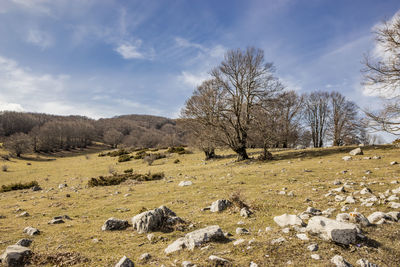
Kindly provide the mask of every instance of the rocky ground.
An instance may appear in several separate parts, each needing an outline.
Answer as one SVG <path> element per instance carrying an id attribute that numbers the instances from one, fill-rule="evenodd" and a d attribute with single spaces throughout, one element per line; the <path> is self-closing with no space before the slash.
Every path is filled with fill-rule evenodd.
<path id="1" fill-rule="evenodd" d="M 275 159 L 269 162 L 248 161 L 235 162 L 229 151 L 219 151 L 225 157 L 205 163 L 200 152 L 182 155 L 172 154 L 156 161 L 150 166 L 140 160 L 118 163 L 115 157 L 97 157 L 97 153 L 87 153 L 65 157 L 34 157 L 22 160 L 4 161 L 9 171 L 0 173 L 0 184 L 38 180 L 39 186 L 29 189 L 0 193 L 0 247 L 2 263 L 20 267 L 24 263 L 39 266 L 217 266 L 400 266 L 400 168 L 396 160 L 400 160 L 398 148 L 387 146 L 378 147 L 313 149 L 273 152 Z M 127 181 L 115 186 L 87 187 L 89 178 L 113 172 L 121 173 L 129 167 L 140 173 L 161 171 L 165 173 L 165 179 L 154 181 Z"/>

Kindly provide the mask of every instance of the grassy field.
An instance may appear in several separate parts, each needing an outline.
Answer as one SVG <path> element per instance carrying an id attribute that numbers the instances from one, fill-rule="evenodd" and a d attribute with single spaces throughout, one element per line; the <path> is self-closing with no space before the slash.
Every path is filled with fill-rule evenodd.
<path id="1" fill-rule="evenodd" d="M 336 208 L 333 218 L 339 213 L 343 203 L 335 202 L 333 198 L 324 197 L 328 190 L 337 187 L 331 183 L 335 180 L 356 182 L 350 192 L 362 189 L 361 182 L 367 183 L 373 194 L 400 187 L 390 181 L 400 180 L 400 165 L 390 165 L 390 161 L 400 161 L 399 149 L 389 146 L 365 147 L 363 156 L 354 156 L 352 161 L 341 160 L 353 147 L 282 151 L 273 153 L 275 160 L 267 162 L 252 160 L 237 163 L 231 151 L 217 151 L 223 158 L 205 162 L 201 152 L 181 155 L 169 154 L 167 158 L 156 160 L 151 167 L 141 160 L 118 163 L 116 157 L 98 157 L 98 150 L 50 155 L 30 156 L 24 159 L 12 158 L 8 161 L 0 161 L 0 165 L 7 165 L 7 172 L 0 171 L 0 185 L 36 180 L 44 190 L 40 191 L 23 190 L 0 193 L 0 214 L 7 217 L 0 220 L 0 252 L 26 235 L 21 231 L 27 226 L 37 227 L 42 233 L 33 238 L 32 250 L 37 255 L 58 257 L 68 266 L 68 255 L 76 256 L 78 252 L 82 259 L 87 258 L 89 262 L 81 262 L 76 266 L 113 266 L 124 254 L 140 266 L 181 265 L 181 261 L 188 260 L 200 266 L 207 266 L 209 255 L 216 255 L 231 260 L 234 266 L 249 266 L 251 260 L 261 266 L 285 266 L 289 260 L 296 266 L 329 266 L 329 259 L 338 253 L 355 266 L 358 259 L 364 258 L 381 266 L 400 266 L 400 223 L 388 224 L 366 228 L 365 233 L 374 242 L 347 247 L 341 247 L 310 235 L 310 241 L 302 241 L 296 237 L 294 230 L 285 235 L 273 221 L 273 217 L 284 213 L 297 214 L 312 206 L 319 209 Z M 184 251 L 166 256 L 163 251 L 174 240 L 193 230 L 179 231 L 169 233 L 155 232 L 156 242 L 147 241 L 146 234 L 138 234 L 131 227 L 123 231 L 103 232 L 100 227 L 109 216 L 127 220 L 146 209 L 152 209 L 164 204 L 178 214 L 183 219 L 194 225 L 194 229 L 217 224 L 225 231 L 233 234 L 232 239 L 244 238 L 248 241 L 255 239 L 251 246 L 246 242 L 238 246 L 228 243 L 210 243 L 208 249 L 197 248 L 193 251 Z M 120 173 L 130 168 L 138 173 L 165 172 L 165 180 L 138 182 L 129 181 L 119 185 L 87 188 L 89 178 L 107 175 L 112 171 Z M 229 198 L 233 193 L 239 194 L 255 213 L 252 217 L 245 219 L 240 217 L 238 209 L 232 208 L 218 214 L 200 210 L 216 200 Z M 351 211 L 355 209 L 367 216 L 374 211 L 393 211 L 388 205 L 381 204 L 370 207 L 360 206 L 360 202 L 348 205 Z M 72 218 L 64 224 L 54 225 L 47 224 L 53 217 L 65 214 Z M 236 227 L 243 227 L 250 230 L 250 235 L 238 236 L 235 232 Z M 280 245 L 270 245 L 271 240 L 281 236 L 285 237 L 288 241 Z M 146 263 L 139 261 L 140 254 L 148 252 L 153 257 Z M 317 252 L 307 251 L 307 244 L 318 243 L 320 248 Z M 18 209 L 29 212 L 30 217 L 16 217 Z M 179 187 L 178 183 L 185 180 L 193 181 L 193 186 Z M 364 161 L 363 157 L 378 155 L 382 159 Z M 294 196 L 277 194 L 285 187 L 287 192 L 293 191 Z M 321 255 L 320 261 L 311 259 L 312 252 Z M 66 183 L 69 187 L 58 189 L 60 183 Z M 261 151 L 249 150 L 254 157 Z M 267 226 L 272 227 L 272 231 L 264 232 Z M 238 221 L 243 221 L 244 225 L 238 226 Z M 373 173 L 366 174 L 367 169 Z M 180 162 L 175 164 L 177 158 Z"/>

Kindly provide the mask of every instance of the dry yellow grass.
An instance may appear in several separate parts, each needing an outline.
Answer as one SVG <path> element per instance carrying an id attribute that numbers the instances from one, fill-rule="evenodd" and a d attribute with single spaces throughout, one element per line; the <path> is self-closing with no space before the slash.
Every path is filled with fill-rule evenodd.
<path id="1" fill-rule="evenodd" d="M 366 229 L 366 235 L 381 244 L 376 248 L 366 246 L 345 248 L 311 237 L 311 241 L 305 242 L 296 238 L 294 233 L 283 234 L 273 221 L 273 217 L 284 213 L 297 214 L 312 206 L 322 210 L 333 207 L 340 211 L 341 204 L 324 197 L 328 190 L 337 186 L 332 185 L 333 180 L 352 181 L 358 183 L 353 190 L 360 189 L 359 182 L 378 182 L 369 186 L 373 192 L 382 192 L 399 187 L 389 182 L 400 178 L 400 167 L 389 162 L 400 159 L 398 149 L 386 146 L 364 148 L 364 156 L 355 156 L 352 161 L 346 162 L 340 159 L 352 148 L 333 148 L 275 152 L 275 160 L 268 162 L 248 161 L 236 162 L 230 151 L 219 151 L 225 158 L 204 162 L 202 153 L 198 152 L 183 155 L 171 154 L 168 158 L 156 160 L 151 167 L 139 159 L 117 164 L 117 158 L 97 156 L 98 152 L 73 154 L 64 157 L 52 156 L 21 160 L 13 158 L 0 164 L 8 166 L 8 172 L 0 172 L 0 185 L 18 182 L 38 181 L 43 191 L 34 192 L 27 190 L 0 193 L 0 214 L 7 217 L 0 220 L 0 252 L 26 235 L 21 232 L 27 226 L 37 227 L 43 233 L 33 238 L 32 250 L 36 253 L 78 252 L 91 260 L 81 266 L 112 266 L 125 254 L 138 265 L 158 266 L 162 264 L 169 266 L 176 260 L 180 263 L 187 259 L 200 266 L 208 265 L 208 256 L 214 254 L 231 260 L 235 266 L 248 266 L 252 260 L 262 266 L 280 266 L 291 260 L 295 266 L 326 266 L 333 255 L 340 254 L 353 264 L 362 257 L 382 266 L 400 266 L 400 245 L 399 224 L 385 225 Z M 245 245 L 233 246 L 232 242 L 223 244 L 211 243 L 209 248 L 204 250 L 197 248 L 192 252 L 186 251 L 166 256 L 163 251 L 172 241 L 184 235 L 184 232 L 154 233 L 158 241 L 152 244 L 147 239 L 145 234 L 137 234 L 131 227 L 126 231 L 104 232 L 100 228 L 107 218 L 112 217 L 129 220 L 144 208 L 152 209 L 164 204 L 177 213 L 177 215 L 195 225 L 195 229 L 210 225 L 218 224 L 224 231 L 232 233 L 234 239 L 243 238 L 247 240 L 256 239 L 249 249 L 246 241 Z M 119 173 L 131 167 L 137 173 L 164 172 L 166 176 L 164 180 L 136 183 L 126 183 L 115 186 L 87 188 L 88 178 L 109 174 L 110 167 Z M 239 192 L 243 198 L 255 211 L 254 217 L 246 219 L 240 217 L 237 210 L 231 209 L 217 214 L 200 210 L 218 199 L 227 198 L 234 192 Z M 391 211 L 385 204 L 366 208 L 357 203 L 348 206 L 368 215 L 374 211 Z M 306 246 L 312 242 L 319 243 L 320 249 L 316 252 L 323 258 L 319 261 L 312 260 Z M 74 220 L 58 225 L 47 224 L 54 216 L 68 214 Z M 243 221 L 252 234 L 239 237 L 235 233 L 238 221 Z M 269 241 L 282 235 L 289 241 L 281 245 L 271 245 Z M 153 256 L 148 263 L 141 263 L 137 258 L 146 251 Z M 25 210 L 32 216 L 23 218 L 16 218 L 16 208 Z M 294 197 L 277 194 L 284 187 L 295 193 Z M 193 181 L 193 186 L 179 187 L 178 182 L 188 180 Z M 360 160 L 365 156 L 380 155 L 381 160 Z M 58 189 L 60 183 L 68 183 L 68 188 Z M 274 227 L 272 232 L 264 232 L 266 226 Z M 128 212 L 119 212 L 117 208 L 127 208 Z M 180 164 L 172 163 L 179 157 Z M 365 170 L 371 170 L 372 174 L 366 175 Z M 102 241 L 93 243 L 94 237 Z M 349 170 L 344 175 L 340 172 L 344 170 Z M 47 162 L 43 158 L 54 159 Z M 304 202 L 307 197 L 312 202 Z M 124 197 L 127 192 L 132 195 Z"/>

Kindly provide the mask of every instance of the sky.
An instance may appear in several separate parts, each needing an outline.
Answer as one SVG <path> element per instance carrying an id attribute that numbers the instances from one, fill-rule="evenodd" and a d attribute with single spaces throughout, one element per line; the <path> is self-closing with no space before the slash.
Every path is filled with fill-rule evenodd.
<path id="1" fill-rule="evenodd" d="M 230 0 L 185 0 L 114 1 L 110 0 L 0 0 L 0 110 L 12 110 L 67 115 L 71 114 L 84 115 L 92 118 L 109 117 L 125 114 L 149 114 L 176 118 L 185 102 L 199 84 L 208 77 L 210 70 L 223 60 L 223 56 L 228 50 L 253 46 L 264 50 L 266 62 L 274 62 L 277 75 L 288 89 L 303 93 L 318 90 L 336 90 L 363 108 L 379 108 L 379 99 L 362 87 L 361 62 L 364 54 L 374 50 L 374 27 L 400 10 L 400 0 L 262 0 L 258 1 Z"/>

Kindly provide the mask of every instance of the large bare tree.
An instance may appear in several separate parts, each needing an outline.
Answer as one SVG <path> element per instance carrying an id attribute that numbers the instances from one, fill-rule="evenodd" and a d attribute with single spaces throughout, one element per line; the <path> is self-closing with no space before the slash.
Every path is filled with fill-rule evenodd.
<path id="1" fill-rule="evenodd" d="M 376 52 L 374 56 L 369 55 L 365 56 L 363 72 L 364 76 L 363 84 L 365 85 L 367 90 L 371 90 L 375 93 L 381 95 L 384 101 L 382 109 L 375 111 L 367 109 L 366 114 L 371 120 L 369 126 L 378 130 L 382 130 L 399 135 L 400 133 L 400 70 L 400 12 L 391 19 L 383 23 L 375 29 Z"/>

